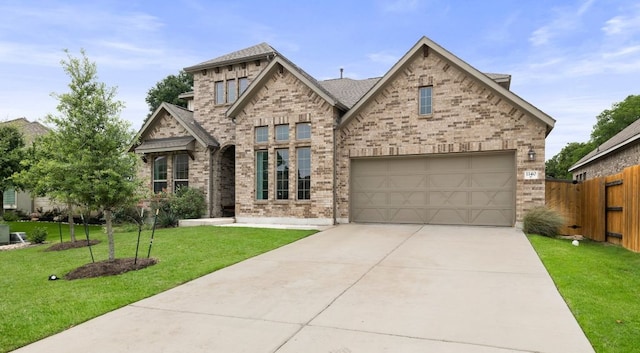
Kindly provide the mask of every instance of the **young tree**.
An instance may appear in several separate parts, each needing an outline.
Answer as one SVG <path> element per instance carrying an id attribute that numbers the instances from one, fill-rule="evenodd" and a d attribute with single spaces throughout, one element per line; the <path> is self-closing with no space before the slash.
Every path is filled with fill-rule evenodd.
<path id="1" fill-rule="evenodd" d="M 118 117 L 124 104 L 116 99 L 116 88 L 110 88 L 98 81 L 96 63 L 90 62 L 83 50 L 81 58 L 74 58 L 66 50 L 67 58 L 60 63 L 71 80 L 68 93 L 53 94 L 59 101 L 57 109 L 61 116 L 48 115 L 46 120 L 56 127 L 42 140 L 40 149 L 44 151 L 33 169 L 43 180 L 40 189 L 63 201 L 81 205 L 89 210 L 104 210 L 109 246 L 109 260 L 115 260 L 115 248 L 112 224 L 112 212 L 114 208 L 136 202 L 140 185 L 136 178 L 137 158 L 133 153 L 128 153 L 127 149 L 133 140 L 135 133 L 130 129 L 130 125 Z"/>
<path id="2" fill-rule="evenodd" d="M 4 200 L 4 191 L 9 188 L 15 187 L 16 185 L 13 179 L 13 175 L 21 170 L 21 161 L 24 155 L 24 142 L 22 134 L 20 133 L 18 129 L 12 126 L 0 126 L 0 200 Z M 4 216 L 4 207 L 0 207 L 0 217 Z"/>
<path id="3" fill-rule="evenodd" d="M 147 117 L 148 119 L 159 106 L 163 102 L 171 103 L 179 106 L 186 107 L 187 103 L 185 100 L 178 97 L 182 93 L 188 92 L 193 90 L 193 76 L 181 70 L 177 75 L 170 75 L 156 83 L 155 87 L 150 89 L 147 94 L 146 101 L 150 110 Z"/>

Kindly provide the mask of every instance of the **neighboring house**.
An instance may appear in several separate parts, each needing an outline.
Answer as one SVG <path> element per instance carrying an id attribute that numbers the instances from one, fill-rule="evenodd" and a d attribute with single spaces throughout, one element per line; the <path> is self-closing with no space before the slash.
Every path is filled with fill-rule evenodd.
<path id="1" fill-rule="evenodd" d="M 615 174 L 621 172 L 627 167 L 640 164 L 640 119 L 634 122 L 617 134 L 590 152 L 569 168 L 574 180 L 580 181 Z"/>
<path id="2" fill-rule="evenodd" d="M 510 91 L 510 75 L 484 74 L 424 36 L 382 77 L 360 80 L 345 78 L 317 81 L 266 43 L 231 53 L 184 69 L 194 75 L 194 91 L 182 95 L 190 101 L 191 110 L 163 103 L 139 131 L 140 143 L 132 148 L 147 162 L 139 173 L 151 190 L 172 192 L 180 186 L 198 187 L 206 193 L 209 217 L 233 214 L 238 222 L 317 224 L 321 225 L 351 222 L 486 225 L 512 226 L 521 221 L 527 210 L 545 202 L 544 168 L 545 138 L 554 126 L 555 120 Z"/>
<path id="3" fill-rule="evenodd" d="M 51 207 L 52 203 L 48 198 L 40 197 L 35 197 L 28 192 L 24 191 L 18 191 L 14 189 L 9 189 L 4 191 L 3 200 L 3 208 L 6 210 L 20 210 L 27 214 L 34 212 L 38 209 L 47 209 Z M 49 129 L 38 122 L 30 122 L 24 117 L 2 122 L 0 122 L 0 126 L 5 125 L 15 126 L 22 133 L 25 144 L 28 147 L 32 145 L 37 137 L 48 133 Z"/>

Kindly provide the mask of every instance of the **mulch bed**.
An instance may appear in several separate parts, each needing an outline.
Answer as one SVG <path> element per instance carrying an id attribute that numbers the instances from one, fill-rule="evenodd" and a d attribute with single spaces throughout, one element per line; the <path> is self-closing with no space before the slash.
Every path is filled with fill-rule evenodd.
<path id="1" fill-rule="evenodd" d="M 87 241 L 85 240 L 77 240 L 79 241 L 71 242 L 64 242 L 55 244 L 44 250 L 47 251 L 59 251 L 78 248 L 87 247 Z M 98 240 L 90 240 L 89 242 L 92 246 L 97 244 L 101 242 Z"/>
<path id="2" fill-rule="evenodd" d="M 64 278 L 68 280 L 116 275 L 135 270 L 139 270 L 156 264 L 159 260 L 152 258 L 138 258 L 136 262 L 134 258 L 123 258 L 121 259 L 109 260 L 86 264 L 68 273 Z"/>

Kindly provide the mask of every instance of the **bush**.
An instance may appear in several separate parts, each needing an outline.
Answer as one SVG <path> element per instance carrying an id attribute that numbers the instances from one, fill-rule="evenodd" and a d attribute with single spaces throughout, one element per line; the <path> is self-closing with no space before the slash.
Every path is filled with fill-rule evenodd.
<path id="1" fill-rule="evenodd" d="M 44 227 L 37 227 L 32 230 L 32 231 L 28 238 L 31 243 L 40 244 L 45 242 L 48 235 L 47 229 Z"/>
<path id="2" fill-rule="evenodd" d="M 206 208 L 206 203 L 204 194 L 201 190 L 194 188 L 190 188 L 179 188 L 171 201 L 170 199 L 170 205 L 171 211 L 176 215 L 178 219 L 194 219 L 199 218 L 205 214 Z"/>
<path id="3" fill-rule="evenodd" d="M 523 231 L 528 234 L 537 234 L 549 237 L 555 237 L 558 233 L 559 229 L 565 222 L 564 218 L 557 212 L 546 207 L 540 206 L 542 207 L 536 207 L 532 209 L 524 216 L 523 225 Z"/>
<path id="4" fill-rule="evenodd" d="M 19 218 L 19 216 L 13 211 L 6 211 L 4 214 L 4 221 L 9 222 L 14 222 L 18 220 Z"/>

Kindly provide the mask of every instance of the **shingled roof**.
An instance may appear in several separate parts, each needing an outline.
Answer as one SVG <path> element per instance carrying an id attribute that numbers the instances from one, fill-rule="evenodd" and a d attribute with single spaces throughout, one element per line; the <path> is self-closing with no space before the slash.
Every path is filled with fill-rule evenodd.
<path id="1" fill-rule="evenodd" d="M 321 86 L 339 100 L 346 106 L 350 108 L 363 96 L 371 89 L 380 78 L 380 77 L 376 78 L 372 78 L 361 80 L 356 80 L 347 78 L 333 79 L 321 81 L 318 82 Z"/>
<path id="2" fill-rule="evenodd" d="M 640 138 L 640 119 L 637 120 L 590 152 L 569 168 L 570 172 L 574 170 L 604 157 L 635 142 L 636 144 Z"/>
<path id="3" fill-rule="evenodd" d="M 263 42 L 263 43 L 243 49 L 206 61 L 199 64 L 184 68 L 184 71 L 188 72 L 192 72 L 205 69 L 224 66 L 254 60 L 265 59 L 280 55 L 275 49 L 268 44 Z"/>
<path id="4" fill-rule="evenodd" d="M 37 137 L 48 133 L 50 129 L 40 123 L 36 121 L 32 122 L 28 121 L 25 117 L 19 118 L 3 122 L 0 122 L 0 126 L 5 125 L 12 126 L 18 129 L 23 135 L 26 145 L 30 145 L 34 142 Z"/>

